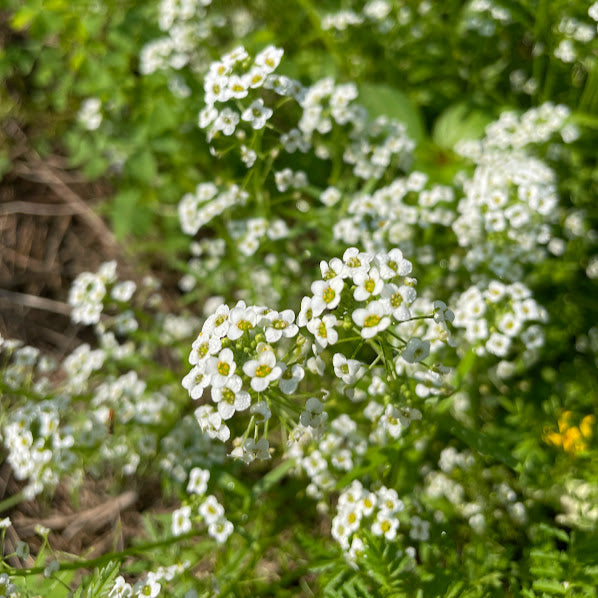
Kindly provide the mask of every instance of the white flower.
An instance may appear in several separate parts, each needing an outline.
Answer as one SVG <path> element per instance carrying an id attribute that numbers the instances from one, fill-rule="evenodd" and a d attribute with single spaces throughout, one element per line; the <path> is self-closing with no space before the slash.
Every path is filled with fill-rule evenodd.
<path id="1" fill-rule="evenodd" d="M 339 201 L 341 197 L 341 192 L 337 188 L 333 187 L 328 187 L 320 196 L 320 201 L 327 206 L 331 207 Z"/>
<path id="2" fill-rule="evenodd" d="M 217 521 L 224 516 L 224 509 L 215 496 L 209 495 L 199 507 L 199 512 L 200 514 L 208 525 Z"/>
<path id="3" fill-rule="evenodd" d="M 255 65 L 262 68 L 265 71 L 269 73 L 274 71 L 279 64 L 284 52 L 283 49 L 269 45 L 255 57 Z"/>
<path id="4" fill-rule="evenodd" d="M 189 506 L 184 506 L 174 511 L 172 517 L 172 534 L 176 536 L 183 534 L 191 530 L 191 523 L 190 516 L 191 510 Z"/>
<path id="5" fill-rule="evenodd" d="M 430 342 L 426 340 L 422 340 L 414 337 L 408 341 L 401 355 L 402 358 L 409 363 L 413 363 L 420 362 L 428 356 L 430 351 Z"/>
<path id="6" fill-rule="evenodd" d="M 211 375 L 206 373 L 206 366 L 205 362 L 199 362 L 183 379 L 182 386 L 187 389 L 191 398 L 195 400 L 201 398 L 203 391 L 211 384 Z"/>
<path id="7" fill-rule="evenodd" d="M 311 307 L 315 316 L 319 316 L 325 309 L 331 310 L 338 306 L 341 298 L 341 294 L 344 287 L 344 281 L 337 277 L 326 281 L 316 281 L 312 283 L 311 290 L 314 296 L 311 303 Z"/>
<path id="8" fill-rule="evenodd" d="M 247 464 L 252 463 L 255 459 L 262 460 L 267 460 L 271 458 L 269 450 L 269 444 L 268 440 L 264 438 L 260 438 L 257 442 L 251 438 L 247 438 L 241 446 L 235 448 L 231 453 L 232 457 L 241 459 Z"/>
<path id="9" fill-rule="evenodd" d="M 108 594 L 108 598 L 123 598 L 132 596 L 132 588 L 130 584 L 128 584 L 122 576 L 118 576 L 115 580 L 111 590 Z"/>
<path id="10" fill-rule="evenodd" d="M 410 537 L 415 540 L 423 541 L 424 542 L 429 540 L 429 534 L 430 522 L 423 520 L 417 516 L 413 516 L 410 522 L 411 526 Z"/>
<path id="11" fill-rule="evenodd" d="M 416 293 L 414 287 L 403 285 L 400 287 L 392 283 L 386 283 L 381 293 L 381 297 L 384 303 L 387 307 L 387 310 L 394 319 L 400 322 L 407 320 L 412 316 L 408 306 L 416 298 Z"/>
<path id="12" fill-rule="evenodd" d="M 209 470 L 205 470 L 198 467 L 194 467 L 190 472 L 189 476 L 189 480 L 187 488 L 187 492 L 196 494 L 201 495 L 205 494 L 207 487 L 207 483 L 210 477 L 210 473 Z"/>
<path id="13" fill-rule="evenodd" d="M 357 285 L 354 291 L 354 298 L 358 301 L 365 301 L 374 296 L 379 295 L 385 285 L 383 280 L 381 278 L 378 270 L 376 267 L 372 267 L 368 272 L 358 272 L 353 277 L 354 284 Z"/>
<path id="14" fill-rule="evenodd" d="M 160 594 L 161 585 L 156 579 L 154 574 L 148 573 L 146 579 L 139 582 L 135 584 L 134 591 L 136 592 L 136 596 L 142 597 L 155 598 Z"/>
<path id="15" fill-rule="evenodd" d="M 271 117 L 273 113 L 272 109 L 264 106 L 264 101 L 260 98 L 253 102 L 241 115 L 241 119 L 251 124 L 253 129 L 262 129 L 265 125 L 267 120 Z"/>
<path id="16" fill-rule="evenodd" d="M 136 289 L 136 284 L 132 281 L 125 281 L 115 284 L 111 292 L 111 297 L 115 300 L 123 302 L 129 301 L 133 295 Z"/>
<path id="17" fill-rule="evenodd" d="M 239 121 L 239 114 L 229 108 L 224 108 L 212 125 L 212 132 L 222 131 L 223 135 L 229 136 L 233 134 Z"/>
<path id="18" fill-rule="evenodd" d="M 365 547 L 362 539 L 355 535 L 352 540 L 350 548 L 348 554 L 349 558 L 353 561 L 355 561 L 363 555 L 365 551 Z"/>
<path id="19" fill-rule="evenodd" d="M 352 278 L 359 272 L 367 272 L 370 263 L 374 256 L 371 254 L 361 252 L 355 247 L 351 247 L 346 250 L 343 255 L 343 261 L 345 268 L 343 274 Z"/>
<path id="20" fill-rule="evenodd" d="M 297 324 L 300 326 L 307 326 L 310 321 L 314 318 L 314 314 L 312 304 L 312 298 L 308 297 L 303 297 L 301 301 L 301 305 L 299 313 L 297 317 Z"/>
<path id="21" fill-rule="evenodd" d="M 285 394 L 293 394 L 297 388 L 298 384 L 305 377 L 305 372 L 302 366 L 298 364 L 296 364 L 291 367 L 284 370 L 279 380 L 279 389 Z"/>
<path id="22" fill-rule="evenodd" d="M 379 508 L 387 513 L 394 514 L 404 510 L 404 504 L 398 497 L 396 490 L 387 488 L 383 486 L 377 491 L 378 504 Z"/>
<path id="23" fill-rule="evenodd" d="M 434 320 L 439 323 L 449 322 L 453 322 L 455 317 L 453 312 L 449 309 L 443 301 L 438 300 L 433 302 L 434 316 Z"/>
<path id="24" fill-rule="evenodd" d="M 256 414 L 260 417 L 256 417 L 256 423 L 260 424 L 264 423 L 271 418 L 271 412 L 266 402 L 264 401 L 260 401 L 251 406 L 250 413 L 252 414 Z"/>
<path id="25" fill-rule="evenodd" d="M 294 312 L 290 308 L 281 312 L 270 312 L 266 314 L 262 323 L 265 328 L 265 338 L 268 343 L 273 343 L 278 341 L 281 337 L 290 338 L 294 337 L 298 332 L 298 326 L 294 324 L 295 316 Z"/>
<path id="26" fill-rule="evenodd" d="M 323 403 L 314 397 L 310 397 L 306 403 L 305 409 L 300 416 L 300 423 L 305 427 L 317 428 L 323 425 L 328 419 L 328 414 L 324 410 Z"/>
<path id="27" fill-rule="evenodd" d="M 506 335 L 510 337 L 514 337 L 518 335 L 521 330 L 522 326 L 522 320 L 518 318 L 515 314 L 511 313 L 506 313 L 500 320 L 497 326 L 500 331 Z"/>
<path id="28" fill-rule="evenodd" d="M 250 360 L 243 365 L 243 370 L 245 374 L 251 378 L 251 388 L 257 392 L 261 392 L 269 386 L 270 382 L 278 379 L 282 374 L 282 368 L 276 364 L 276 357 L 273 351 L 269 349 L 264 349 L 258 356 L 258 360 Z"/>
<path id="29" fill-rule="evenodd" d="M 349 385 L 354 383 L 364 375 L 365 369 L 362 363 L 357 360 L 352 359 L 348 359 L 343 355 L 337 352 L 333 357 L 333 364 L 335 375 L 342 380 L 345 384 Z"/>
<path id="30" fill-rule="evenodd" d="M 232 375 L 223 386 L 212 388 L 212 400 L 218 404 L 218 412 L 224 421 L 231 418 L 236 411 L 242 411 L 250 407 L 251 401 L 249 393 L 245 391 L 241 390 L 242 386 L 242 380 L 238 375 Z"/>
<path id="31" fill-rule="evenodd" d="M 98 98 L 89 98 L 84 100 L 80 108 L 78 115 L 78 120 L 85 129 L 90 130 L 96 130 L 100 125 L 102 121 L 101 106 L 101 100 Z"/>
<path id="32" fill-rule="evenodd" d="M 218 111 L 213 105 L 209 104 L 200 111 L 198 118 L 198 124 L 201 129 L 208 127 L 218 116 Z"/>
<path id="33" fill-rule="evenodd" d="M 330 345 L 335 344 L 338 340 L 338 333 L 335 329 L 335 327 L 338 323 L 337 317 L 332 314 L 327 314 L 320 317 L 312 319 L 307 325 L 308 330 L 314 335 L 317 344 L 323 349 Z"/>
<path id="34" fill-rule="evenodd" d="M 213 356 L 208 358 L 206 361 L 206 373 L 210 375 L 211 379 L 211 385 L 217 388 L 225 385 L 233 375 L 236 369 L 236 363 L 234 359 L 234 355 L 231 349 L 226 348 L 221 350 L 217 357 Z"/>
<path id="35" fill-rule="evenodd" d="M 231 340 L 237 340 L 246 332 L 255 328 L 257 321 L 257 314 L 255 309 L 247 308 L 244 302 L 240 301 L 230 312 L 229 317 L 229 327 L 227 333 L 227 337 Z"/>
<path id="36" fill-rule="evenodd" d="M 212 405 L 203 405 L 195 410 L 195 416 L 203 432 L 204 432 L 211 438 L 216 438 L 225 443 L 230 437 L 230 430 L 227 425 L 223 423 L 222 418 L 219 413 L 214 412 Z"/>
<path id="37" fill-rule="evenodd" d="M 352 318 L 355 324 L 361 327 L 361 336 L 365 339 L 371 338 L 388 327 L 391 322 L 390 318 L 386 313 L 385 305 L 380 301 L 376 300 L 371 302 L 364 308 L 357 308 L 352 314 Z"/>
<path id="38" fill-rule="evenodd" d="M 485 346 L 487 351 L 491 353 L 500 357 L 504 357 L 508 352 L 510 347 L 511 341 L 509 337 L 499 333 L 493 332 L 487 341 Z"/>
<path id="39" fill-rule="evenodd" d="M 372 525 L 371 531 L 375 535 L 379 536 L 384 535 L 387 540 L 391 541 L 395 539 L 399 525 L 399 520 L 387 511 L 382 510 L 377 513 L 376 519 Z"/>
<path id="40" fill-rule="evenodd" d="M 243 78 L 237 75 L 233 74 L 228 78 L 227 82 L 227 86 L 228 94 L 231 98 L 238 99 L 242 99 L 248 95 L 249 82 Z"/>
<path id="41" fill-rule="evenodd" d="M 387 405 L 383 414 L 380 419 L 380 424 L 392 438 L 398 438 L 401 434 L 403 427 L 400 418 L 400 413 L 393 405 Z"/>
<path id="42" fill-rule="evenodd" d="M 397 276 L 406 276 L 412 272 L 412 264 L 408 260 L 404 259 L 402 252 L 396 248 L 386 253 L 378 253 L 375 257 L 381 276 L 384 280 L 389 280 Z"/>
<path id="43" fill-rule="evenodd" d="M 227 539 L 232 533 L 234 528 L 232 523 L 224 518 L 222 518 L 208 525 L 208 534 L 216 540 L 220 544 L 224 543 Z"/>

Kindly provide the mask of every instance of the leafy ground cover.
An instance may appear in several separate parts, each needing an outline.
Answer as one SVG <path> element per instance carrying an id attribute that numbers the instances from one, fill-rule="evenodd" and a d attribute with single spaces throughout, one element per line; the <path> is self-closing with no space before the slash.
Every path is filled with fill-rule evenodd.
<path id="1" fill-rule="evenodd" d="M 536 0 L 310 2 L 189 0 L 65 2 L 61 0 L 7 0 L 0 11 L 0 246 L 0 444 L 0 596 L 515 596 L 595 596 L 598 585 L 596 404 L 598 384 L 597 281 L 598 3 Z"/>

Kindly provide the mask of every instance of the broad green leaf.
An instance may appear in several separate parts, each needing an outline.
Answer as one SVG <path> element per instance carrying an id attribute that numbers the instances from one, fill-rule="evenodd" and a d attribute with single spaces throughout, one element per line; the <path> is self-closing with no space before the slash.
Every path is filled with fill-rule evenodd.
<path id="1" fill-rule="evenodd" d="M 141 192 L 135 189 L 126 189 L 114 196 L 110 211 L 110 215 L 114 232 L 117 239 L 121 239 L 130 234 L 141 234 L 146 231 L 151 219 L 151 213 L 147 207 L 140 204 Z"/>
<path id="2" fill-rule="evenodd" d="M 409 136 L 418 144 L 425 136 L 423 120 L 418 109 L 404 92 L 389 86 L 381 84 L 376 84 L 366 83 L 359 86 L 359 102 L 367 108 L 371 117 L 386 116 L 398 120 L 406 125 Z"/>
<path id="3" fill-rule="evenodd" d="M 460 140 L 479 139 L 484 136 L 485 128 L 492 120 L 492 116 L 478 109 L 473 107 L 466 102 L 461 102 L 448 107 L 438 118 L 434 124 L 433 133 L 433 140 L 438 146 L 452 149 Z"/>
<path id="4" fill-rule="evenodd" d="M 149 183 L 153 180 L 157 173 L 157 164 L 153 154 L 149 151 L 142 151 L 131 156 L 127 161 L 125 166 L 125 170 L 133 179 L 142 183 Z"/>
<path id="5" fill-rule="evenodd" d="M 258 481 L 252 488 L 252 495 L 258 495 L 270 489 L 288 473 L 296 464 L 294 459 L 290 459 L 284 461 Z"/>

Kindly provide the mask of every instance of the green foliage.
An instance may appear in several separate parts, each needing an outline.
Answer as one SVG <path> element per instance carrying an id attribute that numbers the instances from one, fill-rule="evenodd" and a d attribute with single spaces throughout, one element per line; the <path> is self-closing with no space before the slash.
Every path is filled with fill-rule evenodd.
<path id="1" fill-rule="evenodd" d="M 536 597 L 598 595 L 597 331 L 598 227 L 598 86 L 597 3 L 537 0 L 360 2 L 323 0 L 198 2 L 189 15 L 181 2 L 5 0 L 0 13 L 0 177 L 12 182 L 29 151 L 65 156 L 69 167 L 110 192 L 97 208 L 139 275 L 130 295 L 110 268 L 89 275 L 67 299 L 87 341 L 53 369 L 33 349 L 0 340 L 0 437 L 3 457 L 27 490 L 0 502 L 7 515 L 30 493 L 42 503 L 60 482 L 106 477 L 115 493 L 154 484 L 140 531 L 127 547 L 93 558 L 55 553 L 45 532 L 32 569 L 16 568 L 13 554 L 0 558 L 0 585 L 14 583 L 16 595 L 87 598 L 125 595 L 226 596 Z M 257 83 L 229 98 L 210 100 L 208 83 L 225 55 L 227 78 L 247 74 L 269 44 L 285 50 L 275 74 L 296 79 L 294 92 Z M 379 257 L 397 246 L 411 263 L 389 298 L 375 288 L 383 263 L 366 280 L 331 261 L 353 246 Z M 324 293 L 320 313 L 302 318 L 335 317 L 338 342 L 326 344 L 326 327 L 301 324 L 301 335 L 279 342 L 265 321 L 288 308 L 297 324 L 303 299 L 312 300 L 332 280 L 342 280 L 338 306 Z M 299 391 L 283 392 L 278 382 L 259 390 L 249 364 L 274 346 L 281 379 L 300 365 Z M 245 314 L 228 338 L 213 337 L 213 298 L 266 306 Z M 233 352 L 236 374 L 251 394 L 251 409 L 211 379 L 227 365 L 221 349 Z M 386 309 L 411 308 L 371 338 L 362 332 L 389 314 L 375 311 L 359 325 L 358 304 L 371 306 L 384 295 Z M 202 491 L 190 489 L 192 471 L 210 474 Z M 228 133 L 218 120 L 228 108 L 239 120 Z M 219 114 L 204 126 L 197 126 L 207 104 Z M 273 111 L 260 128 L 252 120 L 263 106 Z M 149 267 L 159 272 L 165 291 L 144 276 Z M 236 62 L 227 53 L 242 44 L 248 56 Z M 367 499 L 374 504 L 355 515 L 350 504 Z M 408 353 L 412 340 L 421 341 L 422 359 Z M 76 299 L 94 292 L 102 297 L 90 306 Z M 198 348 L 208 336 L 209 367 Z M 457 312 L 455 322 L 435 300 Z M 281 332 L 291 325 L 281 320 L 272 329 Z M 491 347 L 494 335 L 509 347 Z M 304 147 L 282 139 L 296 135 Z"/>

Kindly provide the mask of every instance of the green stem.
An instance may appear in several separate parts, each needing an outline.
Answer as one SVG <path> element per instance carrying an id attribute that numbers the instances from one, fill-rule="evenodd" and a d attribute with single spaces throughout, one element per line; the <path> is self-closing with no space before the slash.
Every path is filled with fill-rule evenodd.
<path id="1" fill-rule="evenodd" d="M 8 510 L 24 501 L 25 499 L 23 492 L 19 492 L 19 493 L 12 495 L 0 502 L 0 513 Z"/>
<path id="2" fill-rule="evenodd" d="M 198 535 L 196 531 L 192 531 L 185 534 L 174 536 L 158 541 L 148 543 L 128 548 L 118 552 L 111 552 L 95 558 L 86 560 L 82 559 L 67 563 L 61 563 L 58 571 L 63 571 L 81 569 L 89 569 L 101 566 L 112 560 L 124 561 L 127 557 L 143 553 L 152 549 L 166 546 L 192 538 Z M 10 576 L 21 576 L 26 577 L 32 575 L 42 574 L 45 569 L 44 565 L 30 568 L 18 569 L 7 568 L 6 571 Z"/>

